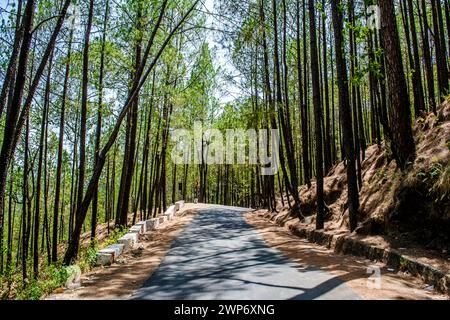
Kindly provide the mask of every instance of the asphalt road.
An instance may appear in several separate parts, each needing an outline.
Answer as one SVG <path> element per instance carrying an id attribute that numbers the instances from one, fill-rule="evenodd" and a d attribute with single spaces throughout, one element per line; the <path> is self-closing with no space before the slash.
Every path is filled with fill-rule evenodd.
<path id="1" fill-rule="evenodd" d="M 197 299 L 210 300 L 252 300 L 256 299 L 289 300 L 332 299 L 362 299 L 358 295 L 337 277 L 313 267 L 294 263 L 275 249 L 268 246 L 256 230 L 244 221 L 243 215 L 249 209 L 220 206 L 214 206 L 202 210 L 174 241 L 171 248 L 158 268 L 139 290 L 134 293 L 132 299 L 144 299 L 159 300 L 164 299 L 193 300 Z"/>

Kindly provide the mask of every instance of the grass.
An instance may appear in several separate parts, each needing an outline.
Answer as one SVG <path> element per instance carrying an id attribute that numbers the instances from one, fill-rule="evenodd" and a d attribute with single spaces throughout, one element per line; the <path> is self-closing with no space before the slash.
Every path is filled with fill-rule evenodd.
<path id="1" fill-rule="evenodd" d="M 13 270 L 8 274 L 3 275 L 0 279 L 0 287 L 1 299 L 32 300 L 38 300 L 54 291 L 55 289 L 63 286 L 67 280 L 68 274 L 65 268 L 60 266 L 57 264 L 52 264 L 50 265 L 42 266 L 39 273 L 39 277 L 36 279 L 30 278 L 24 281 L 23 280 L 19 270 Z"/>
<path id="2" fill-rule="evenodd" d="M 118 227 L 113 230 L 112 230 L 107 238 L 102 244 L 102 248 L 106 247 L 113 244 L 117 243 L 119 238 L 120 238 L 125 235 L 128 231 L 128 228 Z"/>
<path id="3" fill-rule="evenodd" d="M 407 270 L 408 262 L 404 257 L 400 257 L 400 270 L 405 271 Z"/>
<path id="4" fill-rule="evenodd" d="M 447 164 L 445 168 L 440 168 L 440 174 L 439 176 L 434 183 L 430 190 L 432 192 L 437 196 L 437 201 L 443 201 L 446 199 L 450 199 L 450 164 Z"/>

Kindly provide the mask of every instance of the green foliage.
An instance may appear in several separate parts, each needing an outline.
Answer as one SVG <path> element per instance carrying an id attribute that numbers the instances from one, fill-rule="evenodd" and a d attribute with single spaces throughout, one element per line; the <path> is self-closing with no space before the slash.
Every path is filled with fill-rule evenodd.
<path id="1" fill-rule="evenodd" d="M 408 260 L 404 259 L 406 258 L 400 257 L 400 270 L 407 270 L 408 262 Z"/>
<path id="2" fill-rule="evenodd" d="M 88 247 L 81 250 L 80 255 L 79 262 L 79 266 L 82 272 L 84 272 L 88 271 L 94 267 L 96 262 L 96 254 L 98 250 L 98 245 L 96 241 L 95 241 Z"/>
<path id="3" fill-rule="evenodd" d="M 42 270 L 40 278 L 36 281 L 32 281 L 28 286 L 26 286 L 24 291 L 22 292 L 25 296 L 20 295 L 16 298 L 21 299 L 27 299 L 36 300 L 40 299 L 44 295 L 52 293 L 55 289 L 64 285 L 67 279 L 67 273 L 65 268 L 58 268 L 52 265 L 47 268 Z"/>
<path id="4" fill-rule="evenodd" d="M 117 243 L 119 238 L 120 238 L 128 232 L 127 228 L 118 227 L 111 231 L 111 232 L 107 238 L 100 244 L 97 239 L 92 240 L 89 246 L 81 249 L 79 257 L 79 266 L 82 272 L 86 272 L 90 270 L 95 266 L 96 262 L 96 255 L 99 249 L 101 249 L 113 244 Z"/>
<path id="5" fill-rule="evenodd" d="M 428 184 L 432 183 L 437 180 L 437 179 L 440 175 L 442 171 L 443 166 L 439 163 L 433 163 L 430 168 L 426 170 L 422 170 L 417 173 L 417 175 L 421 180 L 424 183 Z"/>
<path id="6" fill-rule="evenodd" d="M 433 174 L 435 178 L 435 182 L 434 182 L 432 187 L 431 187 L 430 191 L 436 195 L 436 201 L 444 201 L 445 199 L 450 200 L 450 164 L 448 164 L 444 167 L 440 166 L 435 168 L 433 171 Z"/>
<path id="7" fill-rule="evenodd" d="M 41 268 L 39 278 L 23 281 L 22 280 L 20 275 L 16 274 L 3 277 L 0 281 L 2 285 L 1 290 L 1 298 L 4 299 L 31 300 L 39 300 L 44 296 L 52 293 L 55 289 L 63 286 L 67 280 L 68 275 L 65 268 L 53 264 Z"/>
<path id="8" fill-rule="evenodd" d="M 117 243 L 119 238 L 120 238 L 125 235 L 128 231 L 128 229 L 120 226 L 111 231 L 107 239 L 102 245 L 102 247 L 106 247 L 113 244 Z"/>

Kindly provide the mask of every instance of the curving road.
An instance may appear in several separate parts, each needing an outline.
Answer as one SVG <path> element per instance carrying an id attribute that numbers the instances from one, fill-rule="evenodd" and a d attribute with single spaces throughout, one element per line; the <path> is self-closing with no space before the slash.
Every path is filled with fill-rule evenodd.
<path id="1" fill-rule="evenodd" d="M 159 300 L 164 299 L 243 300 L 264 299 L 283 300 L 288 299 L 299 300 L 322 299 L 362 299 L 337 277 L 313 267 L 300 265 L 291 261 L 275 249 L 268 246 L 256 230 L 244 221 L 243 215 L 250 209 L 221 206 L 213 206 L 207 209 L 202 209 L 199 213 L 177 238 L 159 267 L 140 289 L 133 294 L 133 299 L 146 299 Z"/>

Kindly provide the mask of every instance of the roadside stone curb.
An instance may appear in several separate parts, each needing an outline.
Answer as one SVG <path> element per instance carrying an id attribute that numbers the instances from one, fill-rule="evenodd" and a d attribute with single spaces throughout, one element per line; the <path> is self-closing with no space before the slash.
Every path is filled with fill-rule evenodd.
<path id="1" fill-rule="evenodd" d="M 160 217 L 138 222 L 130 228 L 127 234 L 118 239 L 118 243 L 108 246 L 108 247 L 98 251 L 96 255 L 96 264 L 99 266 L 108 266 L 115 262 L 122 254 L 131 250 L 139 241 L 139 236 L 156 229 L 160 225 L 174 218 L 177 212 L 184 207 L 185 202 L 182 200 L 169 207 Z"/>
<path id="2" fill-rule="evenodd" d="M 420 278 L 426 283 L 434 286 L 437 291 L 443 293 L 450 295 L 450 275 L 429 265 L 422 263 L 403 255 L 398 251 L 394 249 L 385 249 L 365 243 L 359 240 L 353 239 L 344 235 L 333 235 L 323 231 L 312 230 L 288 224 L 287 229 L 294 235 L 306 239 L 310 242 L 323 246 L 340 254 L 350 254 L 364 257 L 372 261 L 380 261 L 392 268 L 397 272 L 400 271 L 407 272 L 412 275 Z M 274 218 L 271 214 L 258 215 L 269 221 L 282 227 L 286 227 L 286 221 Z"/>

